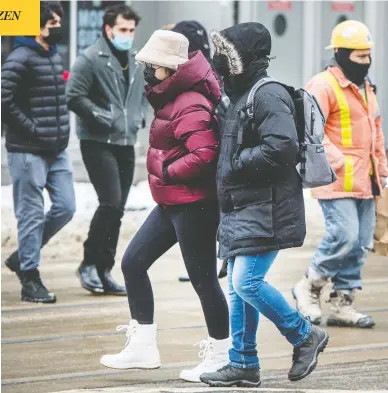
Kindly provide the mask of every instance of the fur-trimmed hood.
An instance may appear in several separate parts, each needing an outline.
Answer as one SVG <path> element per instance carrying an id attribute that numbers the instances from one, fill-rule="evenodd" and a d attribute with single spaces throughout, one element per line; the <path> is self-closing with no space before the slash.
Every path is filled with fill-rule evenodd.
<path id="1" fill-rule="evenodd" d="M 222 32 L 212 31 L 210 35 L 216 52 L 227 56 L 230 75 L 242 75 L 252 62 L 257 59 L 269 56 L 271 51 L 271 37 L 269 31 L 261 23 L 249 22 L 236 25 L 221 31 Z"/>

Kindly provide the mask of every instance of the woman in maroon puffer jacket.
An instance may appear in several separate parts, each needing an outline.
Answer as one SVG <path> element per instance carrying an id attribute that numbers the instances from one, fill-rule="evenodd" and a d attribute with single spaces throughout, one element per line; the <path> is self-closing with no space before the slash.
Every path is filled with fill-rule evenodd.
<path id="1" fill-rule="evenodd" d="M 209 333 L 208 339 L 201 342 L 201 362 L 195 369 L 182 371 L 180 378 L 198 383 L 201 373 L 215 371 L 228 363 L 229 337 L 228 306 L 217 279 L 216 250 L 216 233 L 218 225 L 218 208 L 216 200 L 215 172 L 218 155 L 218 123 L 213 112 L 220 99 L 221 91 L 219 80 L 200 50 L 188 55 L 189 41 L 182 35 L 176 32 L 157 30 L 137 56 L 137 60 L 145 64 L 145 73 L 147 96 L 156 113 L 150 129 L 150 145 L 147 158 L 147 166 L 151 191 L 157 206 L 151 213 L 128 246 L 122 263 L 132 320 L 126 327 L 128 339 L 124 350 L 117 354 L 103 356 L 100 363 L 108 367 L 124 369 L 137 368 L 156 368 L 160 366 L 160 359 L 156 341 L 156 325 L 154 321 L 154 300 L 150 281 L 147 272 L 154 262 L 175 244 L 179 242 L 185 264 L 192 284 L 200 299 Z"/>

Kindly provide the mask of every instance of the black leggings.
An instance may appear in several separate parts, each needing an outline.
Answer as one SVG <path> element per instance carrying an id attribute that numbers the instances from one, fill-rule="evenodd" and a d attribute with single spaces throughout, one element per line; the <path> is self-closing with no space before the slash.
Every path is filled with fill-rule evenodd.
<path id="1" fill-rule="evenodd" d="M 229 335 L 228 306 L 217 277 L 216 234 L 218 223 L 218 206 L 214 203 L 200 202 L 184 205 L 164 207 L 158 206 L 152 211 L 127 248 L 122 263 L 122 269 L 125 279 L 131 316 L 141 324 L 152 324 L 154 317 L 154 302 L 152 288 L 147 271 L 157 259 L 178 242 L 180 246 L 185 265 L 192 284 L 200 299 L 210 337 L 217 339 L 226 339 Z"/>

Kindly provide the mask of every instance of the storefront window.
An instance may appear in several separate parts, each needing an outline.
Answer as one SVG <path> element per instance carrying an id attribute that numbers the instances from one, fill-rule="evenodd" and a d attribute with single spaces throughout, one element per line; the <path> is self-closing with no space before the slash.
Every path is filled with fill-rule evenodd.
<path id="1" fill-rule="evenodd" d="M 78 9 L 78 24 L 77 33 L 78 31 L 77 53 L 81 52 L 94 43 L 101 35 L 104 11 L 105 7 L 117 4 L 124 4 L 124 1 L 98 1 L 77 1 Z"/>

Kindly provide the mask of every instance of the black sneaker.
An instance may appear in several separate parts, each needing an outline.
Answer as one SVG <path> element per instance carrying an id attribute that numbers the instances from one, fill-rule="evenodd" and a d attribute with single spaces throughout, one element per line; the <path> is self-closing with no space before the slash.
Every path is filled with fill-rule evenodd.
<path id="1" fill-rule="evenodd" d="M 125 296 L 127 295 L 126 288 L 118 284 L 113 278 L 109 269 L 105 269 L 102 274 L 100 272 L 99 276 L 103 286 L 103 293 L 106 295 Z"/>
<path id="2" fill-rule="evenodd" d="M 212 373 L 205 373 L 200 376 L 200 381 L 212 387 L 258 387 L 261 385 L 260 374 L 260 368 L 254 368 L 246 369 L 236 368 L 230 365 L 227 365 L 217 371 Z"/>
<path id="3" fill-rule="evenodd" d="M 20 263 L 18 255 L 18 251 L 15 251 L 6 259 L 5 264 L 7 267 L 8 268 L 17 275 L 20 281 L 21 281 L 21 276 Z"/>
<path id="4" fill-rule="evenodd" d="M 56 296 L 52 293 L 48 291 L 41 281 L 39 272 L 36 268 L 36 270 L 25 271 L 21 272 L 22 285 L 21 296 L 21 300 L 23 301 L 39 303 L 56 303 Z"/>
<path id="5" fill-rule="evenodd" d="M 298 381 L 308 376 L 316 367 L 319 353 L 323 352 L 329 341 L 329 336 L 324 330 L 316 326 L 312 325 L 312 330 L 308 339 L 299 347 L 294 347 L 293 360 L 292 358 L 293 364 L 289 372 L 288 377 L 290 381 Z"/>

